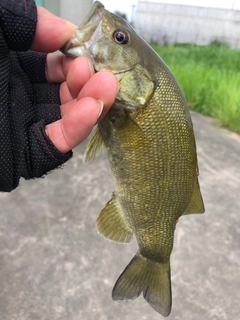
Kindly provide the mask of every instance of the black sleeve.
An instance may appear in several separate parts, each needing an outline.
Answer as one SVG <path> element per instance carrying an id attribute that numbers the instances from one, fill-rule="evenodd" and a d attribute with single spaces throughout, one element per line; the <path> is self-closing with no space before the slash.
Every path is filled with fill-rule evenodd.
<path id="1" fill-rule="evenodd" d="M 60 114 L 59 85 L 48 83 L 45 76 L 45 67 L 46 55 L 41 53 L 33 52 L 28 50 L 34 37 L 37 20 L 37 12 L 34 0 L 0 0 L 0 90 L 1 94 L 0 99 L 0 191 L 10 191 L 17 187 L 21 177 L 28 179 L 41 176 L 64 163 L 72 156 L 72 151 L 64 154 L 58 151 L 48 138 L 44 130 L 45 125 L 60 119 Z"/>

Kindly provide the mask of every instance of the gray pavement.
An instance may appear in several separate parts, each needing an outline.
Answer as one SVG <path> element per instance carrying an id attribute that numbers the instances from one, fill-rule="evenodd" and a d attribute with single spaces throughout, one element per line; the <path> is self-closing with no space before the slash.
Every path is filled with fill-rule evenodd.
<path id="1" fill-rule="evenodd" d="M 82 165 L 81 161 L 86 142 L 75 150 L 75 157 L 61 170 L 56 170 L 43 179 L 21 182 L 21 187 L 10 194 L 0 194 L 0 320 L 125 320 L 164 319 L 152 310 L 142 297 L 128 303 L 111 301 L 111 290 L 117 278 L 136 252 L 136 243 L 123 245 L 110 242 L 97 234 L 94 224 L 97 214 L 108 200 L 113 189 L 112 179 L 107 160 L 103 159 L 88 165 Z M 194 113 L 193 118 L 197 142 L 200 172 L 200 180 L 206 211 L 205 215 L 194 215 L 182 217 L 179 222 L 175 234 L 175 244 L 171 260 L 172 272 L 173 307 L 168 320 L 240 320 L 240 136 L 218 128 L 214 120 Z"/>

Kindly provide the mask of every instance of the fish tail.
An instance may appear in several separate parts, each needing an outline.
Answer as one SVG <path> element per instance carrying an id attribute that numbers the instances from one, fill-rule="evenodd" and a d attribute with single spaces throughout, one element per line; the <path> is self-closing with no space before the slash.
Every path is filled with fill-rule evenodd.
<path id="1" fill-rule="evenodd" d="M 172 301 L 171 294 L 170 264 L 170 260 L 164 263 L 160 263 L 146 258 L 138 252 L 125 269 L 118 279 L 113 289 L 112 296 L 114 300 L 123 300 L 127 301 L 135 299 L 143 292 L 143 295 L 146 300 L 154 310 L 166 317 L 170 314 Z"/>

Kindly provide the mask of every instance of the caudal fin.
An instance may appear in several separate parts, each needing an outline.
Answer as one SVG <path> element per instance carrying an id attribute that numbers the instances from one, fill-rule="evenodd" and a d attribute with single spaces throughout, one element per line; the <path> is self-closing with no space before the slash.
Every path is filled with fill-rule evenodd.
<path id="1" fill-rule="evenodd" d="M 154 310 L 166 317 L 170 314 L 172 301 L 171 294 L 170 264 L 170 262 L 162 263 L 155 262 L 144 257 L 138 252 L 120 276 L 115 285 L 112 294 L 113 300 L 123 300 L 127 301 L 135 299 L 143 292 L 144 297 Z"/>

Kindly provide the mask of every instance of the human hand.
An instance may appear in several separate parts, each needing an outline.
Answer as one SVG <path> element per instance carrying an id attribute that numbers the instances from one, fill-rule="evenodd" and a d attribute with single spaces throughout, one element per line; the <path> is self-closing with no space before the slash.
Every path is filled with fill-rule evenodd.
<path id="1" fill-rule="evenodd" d="M 85 57 L 81 57 L 74 59 L 67 57 L 62 54 L 48 54 L 46 65 L 46 75 L 49 82 L 61 83 L 60 88 L 60 99 L 62 104 L 60 107 L 62 118 L 59 120 L 46 126 L 45 130 L 49 138 L 60 152 L 65 153 L 75 147 L 85 139 L 90 133 L 93 127 L 107 112 L 113 103 L 118 91 L 118 82 L 114 75 L 108 71 L 104 71 L 94 74 L 94 70 L 89 60 Z M 52 52 L 62 47 L 69 39 L 77 26 L 55 16 L 43 8 L 38 6 L 38 20 L 35 37 L 31 47 L 32 50 L 46 52 Z"/>

